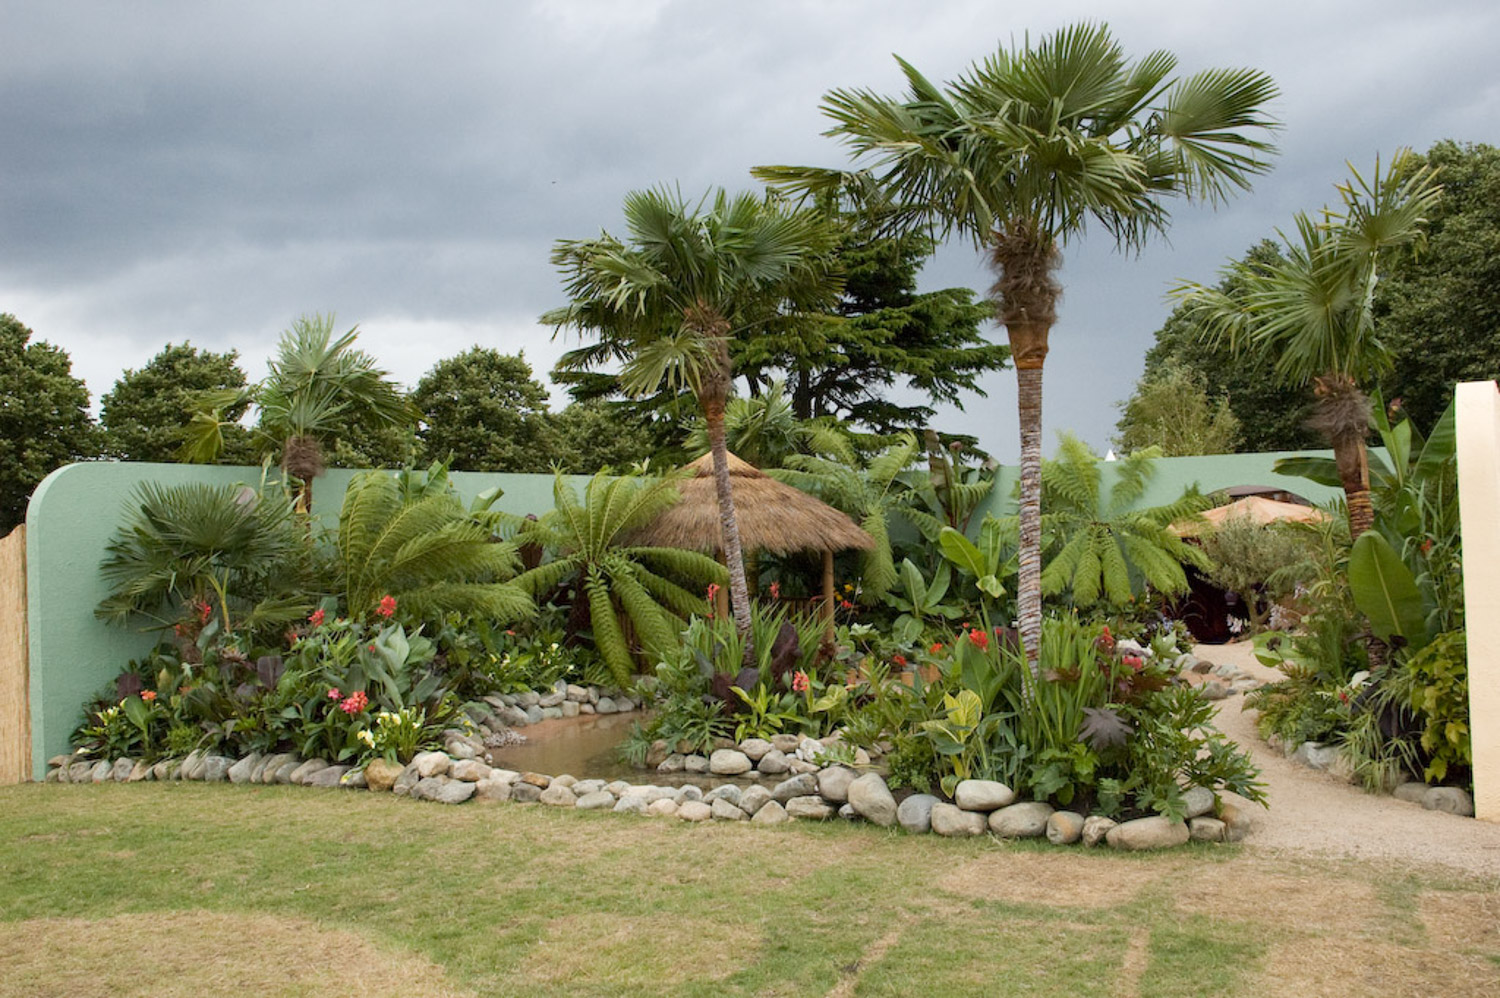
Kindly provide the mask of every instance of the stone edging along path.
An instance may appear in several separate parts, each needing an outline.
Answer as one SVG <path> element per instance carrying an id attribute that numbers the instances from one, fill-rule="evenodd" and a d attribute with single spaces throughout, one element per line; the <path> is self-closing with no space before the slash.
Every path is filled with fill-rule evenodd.
<path id="1" fill-rule="evenodd" d="M 1045 838 L 1057 845 L 1104 845 L 1123 850 L 1158 849 L 1199 841 L 1239 841 L 1250 826 L 1248 816 L 1236 804 L 1222 803 L 1205 787 L 1187 791 L 1188 820 L 1174 822 L 1158 815 L 1119 823 L 1107 817 L 1055 810 L 1045 802 L 1017 801 L 1014 791 L 997 781 L 969 780 L 959 783 L 952 803 L 924 793 L 908 796 L 898 804 L 880 773 L 818 761 L 831 746 L 817 740 L 782 734 L 771 741 L 752 739 L 709 756 L 670 756 L 658 767 L 661 772 L 705 772 L 709 776 L 761 776 L 760 766 L 795 772 L 771 786 L 735 784 L 663 786 L 506 770 L 482 762 L 483 740 L 453 731 L 442 751 L 421 752 L 406 766 L 376 758 L 362 769 L 283 754 L 254 754 L 238 760 L 195 752 L 186 758 L 149 764 L 129 759 L 92 761 L 56 756 L 47 781 L 65 783 L 179 780 L 361 789 L 441 803 L 508 802 L 673 818 L 684 821 L 744 821 L 759 825 L 838 818 L 948 837 L 969 837 L 990 833 L 1002 838 Z"/>

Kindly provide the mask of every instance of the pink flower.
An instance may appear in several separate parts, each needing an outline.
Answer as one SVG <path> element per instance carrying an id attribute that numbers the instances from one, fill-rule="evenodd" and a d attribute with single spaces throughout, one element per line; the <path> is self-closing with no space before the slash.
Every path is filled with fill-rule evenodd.
<path id="1" fill-rule="evenodd" d="M 380 600 L 379 605 L 375 612 L 378 615 L 385 618 L 389 618 L 393 616 L 397 607 L 397 601 L 392 595 L 386 595 Z"/>
<path id="2" fill-rule="evenodd" d="M 338 688 L 330 688 L 327 694 L 327 699 L 337 700 L 341 698 L 342 694 Z"/>
<path id="3" fill-rule="evenodd" d="M 718 584 L 711 583 L 707 586 L 706 593 L 706 598 L 710 603 L 714 601 L 721 588 Z"/>
<path id="4" fill-rule="evenodd" d="M 806 693 L 810 688 L 810 681 L 808 675 L 803 671 L 798 670 L 794 674 L 792 686 L 795 692 Z"/>
<path id="5" fill-rule="evenodd" d="M 779 582 L 772 581 L 769 587 L 770 596 L 774 599 L 780 599 L 780 589 Z"/>
<path id="6" fill-rule="evenodd" d="M 361 712 L 368 706 L 368 699 L 364 691 L 356 691 L 343 700 L 338 707 L 345 713 L 350 715 Z"/>
<path id="7" fill-rule="evenodd" d="M 309 616 L 308 621 L 315 628 L 320 626 L 324 623 L 325 617 L 325 613 L 324 609 L 320 607 Z"/>

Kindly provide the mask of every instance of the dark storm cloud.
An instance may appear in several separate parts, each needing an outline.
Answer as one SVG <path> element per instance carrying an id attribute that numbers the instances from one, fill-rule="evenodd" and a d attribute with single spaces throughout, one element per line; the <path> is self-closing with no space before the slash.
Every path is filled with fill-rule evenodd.
<path id="1" fill-rule="evenodd" d="M 171 339 L 240 350 L 253 374 L 282 327 L 301 311 L 333 309 L 365 330 L 364 344 L 409 384 L 437 360 L 477 341 L 519 350 L 544 371 L 561 348 L 534 317 L 561 300 L 547 255 L 552 241 L 618 227 L 621 196 L 633 188 L 675 183 L 692 196 L 712 185 L 743 186 L 758 162 L 842 163 L 842 150 L 820 135 L 819 95 L 837 85 L 899 90 L 894 50 L 938 80 L 950 78 L 1000 42 L 1106 12 L 1097 5 L 971 2 L 925 5 L 899 3 L 169 4 L 7 4 L 0 13 L 0 305 L 70 351 L 96 395 Z M 1167 307 L 1161 297 L 1172 278 L 1211 279 L 1218 265 L 1330 195 L 1346 158 L 1367 167 L 1376 153 L 1446 137 L 1496 142 L 1500 101 L 1488 51 L 1500 25 L 1489 3 L 1445 4 L 1434 13 L 1398 3 L 1229 5 L 1145 3 L 1107 12 L 1127 52 L 1175 50 L 1184 69 L 1246 64 L 1269 70 L 1284 89 L 1278 170 L 1218 212 L 1181 207 L 1170 241 L 1122 258 L 1096 237 L 1067 250 L 1065 303 L 1048 368 L 1047 431 L 1070 426 L 1101 446 Z M 1003 455 L 1015 452 L 1013 376 L 991 378 L 991 399 L 943 417 Z M 927 270 L 927 285 L 990 283 L 971 248 L 951 246 Z"/>

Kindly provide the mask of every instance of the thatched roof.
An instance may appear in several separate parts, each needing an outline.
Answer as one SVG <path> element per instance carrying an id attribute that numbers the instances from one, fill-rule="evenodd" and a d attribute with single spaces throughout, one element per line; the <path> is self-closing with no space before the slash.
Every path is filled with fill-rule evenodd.
<path id="1" fill-rule="evenodd" d="M 1316 507 L 1274 500 L 1258 495 L 1250 495 L 1229 504 L 1205 511 L 1200 518 L 1174 523 L 1171 528 L 1174 533 L 1184 537 L 1195 536 L 1210 528 L 1224 524 L 1230 520 L 1243 518 L 1256 525 L 1264 525 L 1280 521 L 1316 522 L 1328 519 L 1328 515 Z"/>
<path id="2" fill-rule="evenodd" d="M 874 548 L 874 540 L 846 515 L 810 495 L 773 479 L 733 454 L 728 455 L 735 509 L 744 551 L 765 551 L 780 555 L 796 552 L 819 552 Z M 631 534 L 630 544 L 676 548 L 718 554 L 721 548 L 721 529 L 710 454 L 685 466 L 692 475 L 676 483 L 683 499 L 651 522 Z"/>

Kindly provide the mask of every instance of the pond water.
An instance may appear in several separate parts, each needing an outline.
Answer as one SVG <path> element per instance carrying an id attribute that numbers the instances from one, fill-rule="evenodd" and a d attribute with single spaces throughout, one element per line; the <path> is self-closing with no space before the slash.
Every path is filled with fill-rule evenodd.
<path id="1" fill-rule="evenodd" d="M 747 774 L 743 777 L 712 776 L 706 773 L 660 774 L 653 769 L 637 768 L 619 758 L 617 751 L 635 723 L 645 721 L 648 716 L 638 711 L 626 714 L 590 715 L 544 721 L 518 730 L 526 739 L 526 743 L 491 749 L 487 752 L 494 767 L 556 776 L 566 774 L 582 779 L 626 780 L 634 784 L 674 786 L 686 783 L 705 784 L 732 783 L 745 786 L 762 781 Z"/>

